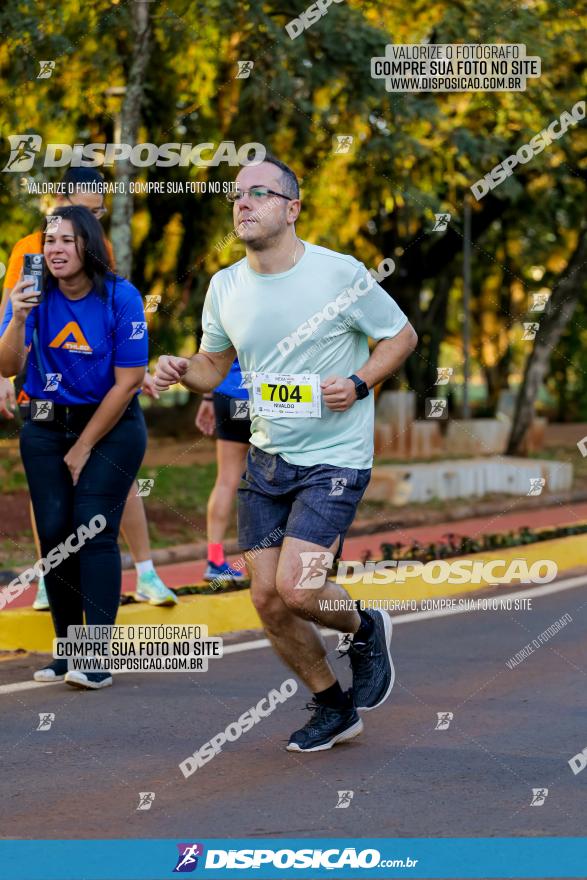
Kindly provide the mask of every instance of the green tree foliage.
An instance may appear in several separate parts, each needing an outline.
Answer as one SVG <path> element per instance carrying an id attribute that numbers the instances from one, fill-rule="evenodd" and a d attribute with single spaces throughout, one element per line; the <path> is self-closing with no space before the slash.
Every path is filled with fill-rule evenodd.
<path id="1" fill-rule="evenodd" d="M 458 380 L 462 357 L 461 319 L 463 204 L 472 183 L 585 96 L 585 4 L 561 0 L 474 0 L 404 3 L 351 0 L 337 5 L 296 39 L 290 40 L 284 25 L 304 9 L 304 2 L 241 2 L 237 0 L 171 0 L 150 4 L 152 52 L 145 77 L 140 142 L 261 142 L 296 169 L 303 183 L 304 208 L 297 232 L 306 239 L 353 254 L 370 266 L 392 256 L 398 268 L 383 284 L 410 316 L 422 343 L 404 369 L 407 379 L 423 398 L 433 385 L 438 364 L 454 366 Z M 472 320 L 475 370 L 486 380 L 491 406 L 514 374 L 519 376 L 532 345 L 521 340 L 521 320 L 526 316 L 532 292 L 552 289 L 576 246 L 578 225 L 585 210 L 587 139 L 584 127 L 575 126 L 479 202 L 472 199 L 473 259 Z M 2 134 L 36 132 L 49 142 L 112 141 L 122 103 L 111 88 L 126 85 L 133 45 L 129 3 L 95 0 L 81 9 L 77 0 L 18 0 L 16 9 L 0 12 Z M 207 282 L 213 272 L 243 255 L 238 241 L 220 249 L 217 245 L 231 230 L 231 213 L 222 195 L 137 195 L 133 220 L 133 280 L 143 292 L 162 295 L 162 304 L 152 320 L 153 352 L 194 349 Z M 370 77 L 370 58 L 384 54 L 386 44 L 423 42 L 520 42 L 542 59 L 542 75 L 520 93 L 387 93 L 384 82 Z M 9 252 L 12 241 L 39 223 L 39 200 L 23 192 L 19 175 L 0 174 L 0 259 Z M 138 169 L 139 180 L 232 180 L 235 168 Z M 36 80 L 39 59 L 55 59 L 56 68 L 51 80 Z M 353 150 L 336 155 L 332 140 L 342 134 L 354 136 Z M 432 232 L 435 212 L 452 214 L 446 232 Z M 574 341 L 567 332 L 555 349 L 556 367 Z M 238 60 L 255 62 L 250 78 L 236 79 Z M 37 170 L 38 179 L 58 179 L 59 169 Z"/>

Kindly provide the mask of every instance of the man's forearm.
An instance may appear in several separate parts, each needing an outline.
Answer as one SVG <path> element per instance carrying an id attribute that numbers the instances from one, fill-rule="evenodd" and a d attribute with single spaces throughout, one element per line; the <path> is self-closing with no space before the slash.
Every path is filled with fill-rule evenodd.
<path id="1" fill-rule="evenodd" d="M 181 384 L 193 392 L 205 393 L 211 391 L 221 383 L 227 374 L 230 368 L 230 360 L 228 363 L 228 367 L 224 373 L 218 364 L 218 367 L 204 352 L 200 352 L 191 357 L 189 368 L 181 380 Z"/>
<path id="2" fill-rule="evenodd" d="M 357 375 L 366 382 L 370 389 L 386 379 L 398 370 L 416 347 L 418 337 L 409 323 L 400 332 L 396 337 L 379 341 L 372 352 L 367 362 L 357 371 Z"/>

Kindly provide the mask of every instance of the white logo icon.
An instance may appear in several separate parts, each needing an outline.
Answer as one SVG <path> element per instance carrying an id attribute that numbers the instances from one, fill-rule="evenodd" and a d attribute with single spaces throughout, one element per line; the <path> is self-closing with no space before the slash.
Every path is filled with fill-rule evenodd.
<path id="1" fill-rule="evenodd" d="M 145 298 L 145 312 L 147 313 L 151 312 L 152 313 L 156 312 L 160 303 L 162 298 L 161 295 L 147 295 Z"/>
<path id="2" fill-rule="evenodd" d="M 533 293 L 532 296 L 532 305 L 530 311 L 540 312 L 544 311 L 550 295 L 543 293 Z"/>
<path id="3" fill-rule="evenodd" d="M 194 844 L 184 849 L 181 860 L 179 860 L 173 872 L 179 872 L 182 867 L 192 864 L 197 861 L 196 856 L 201 856 L 203 852 L 199 844 Z"/>
<path id="4" fill-rule="evenodd" d="M 354 137 L 351 135 L 335 135 L 336 141 L 334 145 L 334 154 L 345 154 L 349 153 L 353 145 L 354 141 Z"/>
<path id="5" fill-rule="evenodd" d="M 152 805 L 155 798 L 155 792 L 139 792 L 139 803 L 136 809 L 141 811 L 150 809 Z"/>
<path id="6" fill-rule="evenodd" d="M 137 479 L 138 486 L 138 490 L 136 494 L 139 497 L 145 497 L 149 496 L 152 489 L 154 485 L 154 479 Z"/>
<path id="7" fill-rule="evenodd" d="M 341 477 L 339 478 L 331 478 L 331 489 L 328 496 L 338 496 L 342 495 L 347 484 L 347 478 Z"/>
<path id="8" fill-rule="evenodd" d="M 537 496 L 541 495 L 541 494 L 546 482 L 545 478 L 530 478 L 530 488 L 526 496 Z"/>
<path id="9" fill-rule="evenodd" d="M 354 797 L 354 793 L 353 789 L 348 791 L 338 791 L 338 802 L 335 808 L 347 808 L 350 806 L 352 798 Z"/>
<path id="10" fill-rule="evenodd" d="M 29 171 L 33 166 L 36 156 L 40 149 L 42 144 L 42 139 L 40 135 L 9 135 L 8 139 L 10 143 L 11 153 L 3 171 L 22 172 Z"/>
<path id="11" fill-rule="evenodd" d="M 37 421 L 52 421 L 54 412 L 53 407 L 55 403 L 51 400 L 32 400 L 32 420 Z"/>
<path id="12" fill-rule="evenodd" d="M 547 797 L 549 792 L 549 788 L 532 788 L 532 799 L 529 806 L 539 806 L 543 805 Z"/>
<path id="13" fill-rule="evenodd" d="M 240 399 L 232 398 L 230 402 L 231 406 L 231 418 L 237 420 L 246 420 L 250 418 L 249 407 L 249 399 Z"/>
<path id="14" fill-rule="evenodd" d="M 47 60 L 43 61 L 39 61 L 40 69 L 36 79 L 46 79 L 51 78 L 53 72 L 55 68 L 56 62 L 52 60 Z"/>
<path id="15" fill-rule="evenodd" d="M 247 390 L 252 389 L 253 385 L 253 373 L 246 371 L 242 371 L 241 375 L 241 379 L 239 387 Z"/>
<path id="16" fill-rule="evenodd" d="M 48 215 L 46 218 L 46 234 L 54 234 L 58 231 L 63 218 L 61 215 Z"/>
<path id="17" fill-rule="evenodd" d="M 250 75 L 254 66 L 254 61 L 239 60 L 237 61 L 238 67 L 238 72 L 235 78 L 242 79 L 249 78 Z"/>
<path id="18" fill-rule="evenodd" d="M 426 399 L 427 410 L 426 414 L 426 418 L 434 418 L 439 419 L 446 418 L 447 410 L 447 400 L 443 398 L 439 399 L 431 399 Z"/>
<path id="19" fill-rule="evenodd" d="M 131 334 L 129 338 L 132 340 L 138 340 L 143 338 L 147 329 L 147 325 L 146 322 L 132 322 L 132 330 Z"/>
<path id="20" fill-rule="evenodd" d="M 337 651 L 343 653 L 347 653 L 350 647 L 352 640 L 352 633 L 337 633 L 338 641 L 336 648 Z"/>
<path id="21" fill-rule="evenodd" d="M 451 213 L 435 213 L 435 223 L 433 227 L 432 231 L 445 231 L 451 219 Z"/>
<path id="22" fill-rule="evenodd" d="M 437 712 L 437 722 L 434 730 L 445 730 L 449 728 L 450 724 L 454 717 L 454 713 L 450 712 Z"/>
<path id="23" fill-rule="evenodd" d="M 532 323 L 523 323 L 524 331 L 521 339 L 527 341 L 534 340 L 538 331 L 539 327 L 539 323 L 534 322 Z"/>
<path id="24" fill-rule="evenodd" d="M 301 576 L 296 588 L 305 589 L 318 589 L 325 585 L 328 570 L 333 566 L 334 554 L 329 551 L 309 551 L 300 553 L 303 568 Z"/>
<path id="25" fill-rule="evenodd" d="M 449 381 L 452 376 L 454 371 L 452 367 L 437 367 L 437 377 L 435 385 L 446 385 Z"/>
<path id="26" fill-rule="evenodd" d="M 577 442 L 577 446 L 582 456 L 583 457 L 587 457 L 587 436 L 586 436 Z"/>
<path id="27" fill-rule="evenodd" d="M 61 382 L 62 377 L 62 373 L 46 373 L 46 384 L 44 388 L 45 391 L 53 391 L 58 390 L 59 383 Z"/>
<path id="28" fill-rule="evenodd" d="M 45 731 L 50 729 L 55 718 L 55 713 L 39 713 L 39 723 L 36 729 L 38 731 Z"/>

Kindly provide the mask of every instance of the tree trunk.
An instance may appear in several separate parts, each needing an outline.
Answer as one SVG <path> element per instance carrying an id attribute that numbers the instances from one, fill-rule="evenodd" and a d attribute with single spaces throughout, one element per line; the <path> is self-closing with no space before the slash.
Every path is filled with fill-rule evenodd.
<path id="1" fill-rule="evenodd" d="M 149 0 L 135 0 L 130 4 L 133 27 L 133 48 L 125 93 L 120 116 L 119 141 L 123 144 L 136 145 L 141 116 L 141 108 L 144 97 L 144 80 L 151 52 L 150 37 Z M 125 277 L 130 278 L 132 267 L 132 247 L 131 222 L 133 211 L 133 197 L 129 190 L 129 184 L 135 169 L 128 159 L 115 163 L 115 181 L 122 184 L 122 192 L 114 193 L 111 228 L 111 237 L 116 260 L 117 272 Z"/>
<path id="2" fill-rule="evenodd" d="M 524 377 L 517 399 L 515 413 L 507 450 L 507 454 L 519 454 L 524 436 L 531 423 L 535 401 L 547 370 L 550 357 L 573 313 L 587 281 L 587 226 L 583 224 L 576 248 L 565 270 L 553 288 L 547 307 L 540 322 L 540 328 L 536 336 L 533 349 L 527 361 Z"/>

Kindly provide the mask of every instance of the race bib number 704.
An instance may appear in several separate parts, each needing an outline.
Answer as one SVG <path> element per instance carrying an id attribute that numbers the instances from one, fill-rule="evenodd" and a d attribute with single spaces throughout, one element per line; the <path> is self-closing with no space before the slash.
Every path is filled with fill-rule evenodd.
<path id="1" fill-rule="evenodd" d="M 320 379 L 319 374 L 288 374 L 252 373 L 252 393 L 254 414 L 269 417 L 307 417 L 321 418 L 321 402 Z"/>

